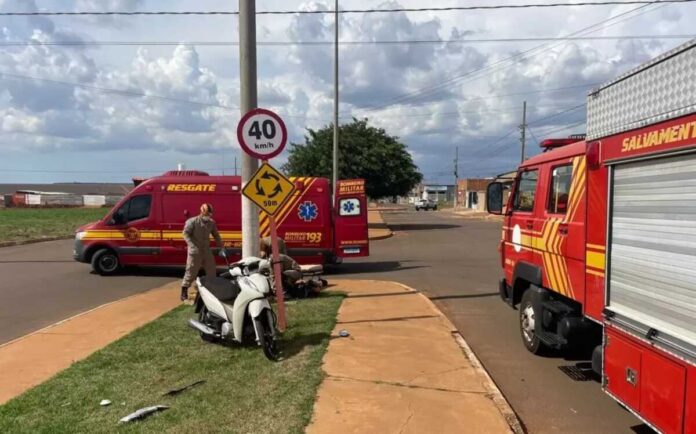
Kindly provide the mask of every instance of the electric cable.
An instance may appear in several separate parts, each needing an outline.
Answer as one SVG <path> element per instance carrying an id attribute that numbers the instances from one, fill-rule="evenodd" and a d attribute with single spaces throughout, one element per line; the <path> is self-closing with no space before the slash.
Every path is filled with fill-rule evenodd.
<path id="1" fill-rule="evenodd" d="M 524 51 L 497 61 L 493 63 L 464 73 L 439 82 L 439 83 L 414 90 L 396 97 L 386 102 L 363 109 L 368 112 L 379 110 L 386 107 L 403 103 L 409 100 L 431 95 L 453 85 L 456 82 L 468 77 L 477 78 L 476 74 L 494 71 L 498 69 L 510 67 L 516 64 L 520 60 L 527 56 L 532 57 L 542 53 L 531 54 L 542 49 L 547 48 L 546 52 L 565 43 L 560 43 L 549 46 L 549 44 L 541 44 Z M 628 19 L 632 19 L 648 12 L 652 12 L 666 5 L 659 5 L 656 7 L 631 16 L 635 12 L 637 12 L 650 6 L 650 3 L 630 10 L 565 35 L 567 37 L 590 33 L 615 25 Z"/>
<path id="2" fill-rule="evenodd" d="M 430 44 L 469 44 L 492 43 L 555 41 L 588 41 L 621 40 L 648 40 L 671 39 L 693 39 L 696 34 L 674 34 L 672 35 L 627 35 L 584 37 L 547 37 L 525 38 L 500 38 L 478 39 L 434 39 L 412 40 L 355 40 L 339 41 L 339 45 L 349 46 L 356 45 L 407 45 Z M 201 46 L 218 47 L 239 46 L 239 41 L 49 41 L 45 42 L 39 41 L 1 41 L 0 47 L 47 46 L 77 46 L 81 47 L 118 46 Z M 334 41 L 257 41 L 257 46 L 332 46 Z"/>
<path id="3" fill-rule="evenodd" d="M 696 2 L 696 0 L 626 0 L 624 1 L 590 1 L 563 3 L 544 3 L 510 4 L 459 6 L 414 8 L 352 9 L 338 10 L 339 14 L 393 13 L 414 12 L 441 12 L 460 11 L 517 9 L 600 6 L 633 5 L 642 5 L 658 3 L 668 3 L 675 4 Z M 239 15 L 239 11 L 223 11 L 219 10 L 201 11 L 190 10 L 186 11 L 163 11 L 44 11 L 22 12 L 1 12 L 0 16 L 169 16 Z M 276 11 L 256 11 L 256 15 L 304 15 L 333 14 L 337 12 L 333 10 L 278 10 Z"/>

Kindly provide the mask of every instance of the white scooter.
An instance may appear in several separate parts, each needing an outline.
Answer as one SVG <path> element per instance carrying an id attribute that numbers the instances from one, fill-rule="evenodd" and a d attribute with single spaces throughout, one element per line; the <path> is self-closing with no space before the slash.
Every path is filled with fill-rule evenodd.
<path id="1" fill-rule="evenodd" d="M 262 347 L 266 357 L 271 360 L 278 360 L 279 353 L 276 347 L 276 317 L 267 298 L 271 295 L 271 262 L 255 257 L 247 257 L 233 264 L 228 264 L 229 271 L 220 276 L 206 276 L 197 278 L 198 294 L 194 303 L 194 308 L 199 320 L 189 319 L 188 325 L 199 331 L 202 339 L 210 342 L 230 340 L 239 344 L 249 342 L 254 338 L 257 344 Z M 223 249 L 221 256 L 227 259 Z"/>

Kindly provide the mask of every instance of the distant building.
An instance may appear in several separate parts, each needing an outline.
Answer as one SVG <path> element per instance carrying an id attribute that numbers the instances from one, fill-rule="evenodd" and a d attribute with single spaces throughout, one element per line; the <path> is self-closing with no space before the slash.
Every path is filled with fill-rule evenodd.
<path id="1" fill-rule="evenodd" d="M 470 178 L 458 180 L 457 189 L 458 207 L 471 209 L 477 211 L 486 211 L 486 193 L 488 185 L 495 181 L 503 183 L 505 187 L 504 192 L 504 203 L 506 203 L 509 195 L 509 190 L 517 172 L 509 172 L 489 178 Z"/>
<path id="2" fill-rule="evenodd" d="M 458 207 L 471 209 L 478 211 L 485 211 L 485 205 L 486 191 L 489 184 L 493 182 L 493 178 L 468 178 L 458 180 L 457 191 Z"/>

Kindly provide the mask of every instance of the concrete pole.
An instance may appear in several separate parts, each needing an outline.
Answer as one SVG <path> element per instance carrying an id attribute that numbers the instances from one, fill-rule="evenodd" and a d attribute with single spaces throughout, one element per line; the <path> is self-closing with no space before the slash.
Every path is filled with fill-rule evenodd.
<path id="1" fill-rule="evenodd" d="M 522 123 L 520 127 L 521 129 L 521 163 L 523 163 L 525 159 L 526 132 L 526 101 L 524 101 L 523 104 L 523 112 Z"/>
<path id="2" fill-rule="evenodd" d="M 255 0 L 239 0 L 239 21 L 240 77 L 240 98 L 241 116 L 257 107 L 256 44 L 255 5 Z M 259 210 L 250 200 L 243 196 L 242 201 L 242 257 L 258 256 L 259 234 Z M 242 152 L 241 170 L 242 174 L 242 189 L 258 168 L 259 164 L 258 160 Z"/>
<path id="3" fill-rule="evenodd" d="M 458 150 L 458 145 L 455 149 L 454 170 L 454 181 L 455 179 L 454 196 L 453 207 L 456 209 L 458 205 Z"/>
<path id="4" fill-rule="evenodd" d="M 335 201 L 337 191 L 338 169 L 338 155 L 339 125 L 339 48 L 338 44 L 339 36 L 339 25 L 338 0 L 335 0 L 335 11 L 334 15 L 335 19 L 334 44 L 334 119 L 333 142 L 333 154 L 332 158 L 333 162 L 332 173 L 332 178 L 333 200 Z"/>

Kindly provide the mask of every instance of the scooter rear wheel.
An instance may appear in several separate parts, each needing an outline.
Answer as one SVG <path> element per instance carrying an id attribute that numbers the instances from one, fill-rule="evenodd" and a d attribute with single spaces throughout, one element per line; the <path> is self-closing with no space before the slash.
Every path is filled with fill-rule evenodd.
<path id="1" fill-rule="evenodd" d="M 260 317 L 254 320 L 259 334 L 259 344 L 262 348 L 265 356 L 272 361 L 278 361 L 280 357 L 280 353 L 277 347 L 275 338 L 273 333 L 272 324 L 269 324 L 268 316 L 264 313 Z"/>

